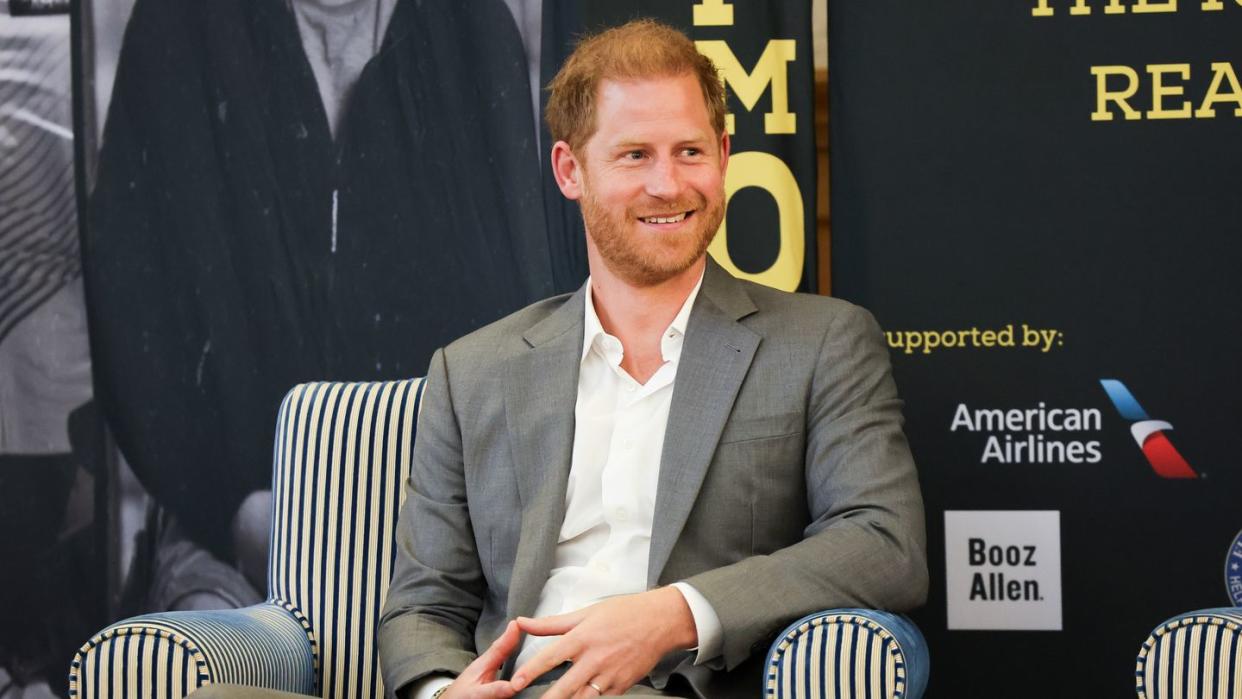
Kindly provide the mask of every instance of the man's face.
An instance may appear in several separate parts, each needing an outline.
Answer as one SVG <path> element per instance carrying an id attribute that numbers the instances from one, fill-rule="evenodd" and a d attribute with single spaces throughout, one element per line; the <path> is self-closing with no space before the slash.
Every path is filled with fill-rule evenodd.
<path id="1" fill-rule="evenodd" d="M 700 86 L 692 75 L 621 81 L 602 80 L 597 97 L 597 129 L 583 147 L 569 155 L 571 170 L 561 188 L 570 199 L 579 199 L 588 235 L 588 246 L 615 276 L 637 286 L 653 286 L 684 272 L 702 257 L 725 215 L 723 185 L 728 152 L 727 135 L 717 136 L 711 124 Z"/>

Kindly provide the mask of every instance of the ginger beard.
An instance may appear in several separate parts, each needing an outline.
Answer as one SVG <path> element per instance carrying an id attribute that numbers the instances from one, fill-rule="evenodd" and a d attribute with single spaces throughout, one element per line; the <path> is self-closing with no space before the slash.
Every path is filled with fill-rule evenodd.
<path id="1" fill-rule="evenodd" d="M 643 287 L 653 286 L 666 281 L 687 270 L 703 256 L 719 228 L 724 216 L 723 192 L 709 200 L 698 192 L 691 192 L 687 200 L 671 203 L 654 200 L 639 209 L 628 207 L 619 215 L 598 201 L 589 187 L 585 187 L 580 205 L 586 229 L 600 256 L 615 275 L 633 285 Z M 663 215 L 674 216 L 683 212 L 691 212 L 680 229 L 664 232 L 649 229 L 639 218 Z"/>

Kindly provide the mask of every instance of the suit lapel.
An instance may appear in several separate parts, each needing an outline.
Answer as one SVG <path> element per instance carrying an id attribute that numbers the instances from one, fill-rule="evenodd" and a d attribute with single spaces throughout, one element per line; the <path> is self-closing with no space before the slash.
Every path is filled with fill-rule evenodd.
<path id="1" fill-rule="evenodd" d="M 675 383 L 661 459 L 648 569 L 648 587 L 656 585 L 694 504 L 739 389 L 759 344 L 760 336 L 736 321 L 757 310 L 740 283 L 709 259 L 702 289 L 690 317 Z"/>
<path id="2" fill-rule="evenodd" d="M 530 615 L 537 605 L 539 594 L 550 572 L 562 519 L 574 436 L 574 415 L 582 345 L 584 286 L 559 308 L 523 335 L 530 349 L 511 360 L 505 395 L 505 412 L 522 510 L 520 534 L 507 602 L 507 616 Z"/>

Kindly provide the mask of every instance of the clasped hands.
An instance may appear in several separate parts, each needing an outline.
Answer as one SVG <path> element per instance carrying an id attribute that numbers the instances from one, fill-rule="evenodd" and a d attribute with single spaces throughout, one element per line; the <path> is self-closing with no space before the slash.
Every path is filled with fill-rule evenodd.
<path id="1" fill-rule="evenodd" d="M 666 653 L 697 646 L 697 634 L 692 614 L 681 592 L 671 586 L 642 593 L 615 597 L 571 613 L 534 619 L 521 617 L 509 623 L 504 632 L 458 676 L 442 695 L 442 699 L 508 699 L 527 687 L 541 675 L 569 661 L 572 666 L 543 695 L 544 699 L 593 699 L 601 695 L 621 695 L 650 671 Z M 519 646 L 522 633 L 538 636 L 562 636 L 545 646 L 518 669 L 509 681 L 495 679 L 505 661 Z"/>

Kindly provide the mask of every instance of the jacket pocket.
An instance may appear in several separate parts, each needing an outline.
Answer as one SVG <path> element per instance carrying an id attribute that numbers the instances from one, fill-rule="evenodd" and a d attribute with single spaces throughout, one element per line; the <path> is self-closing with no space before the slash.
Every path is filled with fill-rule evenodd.
<path id="1" fill-rule="evenodd" d="M 801 413 L 779 413 L 770 415 L 732 416 L 726 424 L 719 443 L 722 445 L 755 440 L 783 437 L 800 434 L 804 430 L 805 422 Z"/>

